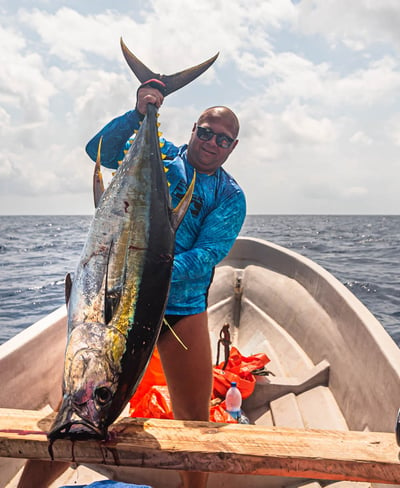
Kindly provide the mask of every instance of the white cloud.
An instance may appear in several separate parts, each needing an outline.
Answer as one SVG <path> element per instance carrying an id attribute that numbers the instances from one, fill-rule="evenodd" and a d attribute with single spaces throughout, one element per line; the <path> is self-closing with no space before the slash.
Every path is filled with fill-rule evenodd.
<path id="1" fill-rule="evenodd" d="M 294 99 L 306 100 L 325 109 L 337 108 L 341 110 L 348 110 L 349 105 L 356 106 L 366 105 L 370 106 L 375 103 L 389 103 L 398 92 L 400 88 L 400 71 L 399 60 L 388 56 L 378 60 L 372 60 L 366 66 L 342 75 L 326 62 L 315 64 L 309 60 L 294 53 L 279 53 L 265 58 L 263 67 L 252 73 L 264 81 L 266 102 L 276 104 L 290 101 Z"/>
<path id="2" fill-rule="evenodd" d="M 2 68 L 0 71 L 0 102 L 13 120 L 14 117 L 22 124 L 26 123 L 45 122 L 48 118 L 49 103 L 51 96 L 56 93 L 56 88 L 47 80 L 46 73 L 46 68 L 43 63 L 41 56 L 28 50 L 24 41 L 15 33 L 13 29 L 5 29 L 0 26 L 0 42 L 5 39 L 8 38 L 0 56 L 0 60 Z"/>
<path id="3" fill-rule="evenodd" d="M 397 0 L 382 0 L 375 2 L 368 0 L 359 0 L 355 2 L 349 2 L 345 0 L 303 0 L 298 4 L 299 14 L 299 25 L 302 31 L 307 34 L 319 34 L 325 37 L 332 43 L 341 42 L 351 49 L 359 50 L 365 49 L 378 43 L 393 43 L 400 49 L 400 32 L 398 28 L 400 21 L 400 12 Z"/>
<path id="4" fill-rule="evenodd" d="M 364 197 L 364 196 L 368 195 L 368 189 L 364 187 L 361 187 L 355 186 L 353 187 L 345 188 L 342 193 L 347 197 L 352 198 Z"/>
<path id="5" fill-rule="evenodd" d="M 29 10 L 23 9 L 18 12 L 18 19 L 25 27 L 30 29 L 40 36 L 42 42 L 46 47 L 47 56 L 53 56 L 69 64 L 84 68 L 88 64 L 87 53 L 95 54 L 107 60 L 118 61 L 120 53 L 117 41 L 120 33 L 132 28 L 140 36 L 140 26 L 126 16 L 109 11 L 95 15 L 83 15 L 71 8 L 63 7 L 53 14 L 48 12 L 37 9 Z M 106 42 L 112 38 L 115 42 Z"/>
<path id="6" fill-rule="evenodd" d="M 395 182 L 399 180 L 398 147 L 400 143 L 400 122 L 397 96 L 400 86 L 400 35 L 396 23 L 400 15 L 400 5 L 394 1 L 348 3 L 341 0 L 304 0 L 295 4 L 288 0 L 230 0 L 187 2 L 183 0 L 140 2 L 137 10 L 120 7 L 118 2 L 107 8 L 100 0 L 94 5 L 69 1 L 68 8 L 56 0 L 52 3 L 38 2 L 33 10 L 27 1 L 15 13 L 9 5 L 0 12 L 1 71 L 0 76 L 0 134 L 2 141 L 0 156 L 0 203 L 3 213 L 37 211 L 47 195 L 49 200 L 65 205 L 69 198 L 74 211 L 91 212 L 91 174 L 93 167 L 83 149 L 92 135 L 113 117 L 133 108 L 138 83 L 124 61 L 119 46 L 119 36 L 151 69 L 169 74 L 204 60 L 219 50 L 221 55 L 213 68 L 195 82 L 166 100 L 161 110 L 161 128 L 167 138 L 182 144 L 188 140 L 193 122 L 204 107 L 220 103 L 231 106 L 239 115 L 241 123 L 240 143 L 225 166 L 247 190 L 250 213 L 363 211 L 400 212 L 400 203 Z M 31 206 L 27 204 L 29 194 L 33 197 Z M 49 205 L 43 205 L 43 212 L 49 211 Z M 16 202 L 9 206 L 13 194 Z"/>
<path id="7" fill-rule="evenodd" d="M 288 130 L 288 140 L 298 142 L 300 144 L 324 144 L 334 142 L 337 136 L 333 122 L 326 117 L 318 119 L 312 116 L 308 112 L 307 107 L 299 105 L 296 103 L 286 108 L 282 115 L 282 120 L 285 124 Z"/>
<path id="8" fill-rule="evenodd" d="M 12 175 L 13 171 L 14 171 L 13 167 L 11 163 L 4 154 L 0 153 L 0 177 L 5 179 L 11 175 Z"/>
<path id="9" fill-rule="evenodd" d="M 349 139 L 351 143 L 360 144 L 371 145 L 373 141 L 372 140 L 371 138 L 366 135 L 363 131 L 357 131 Z"/>
<path id="10" fill-rule="evenodd" d="M 400 146 L 400 116 L 397 112 L 396 114 L 392 114 L 394 115 L 388 119 L 385 127 L 386 133 L 390 143 L 394 144 L 396 146 Z"/>
<path id="11" fill-rule="evenodd" d="M 385 57 L 379 60 L 371 62 L 367 68 L 355 71 L 348 76 L 344 77 L 337 82 L 337 86 L 334 94 L 339 101 L 355 104 L 359 104 L 370 105 L 374 103 L 387 103 L 391 98 L 400 89 L 400 76 L 399 63 L 391 57 Z"/>

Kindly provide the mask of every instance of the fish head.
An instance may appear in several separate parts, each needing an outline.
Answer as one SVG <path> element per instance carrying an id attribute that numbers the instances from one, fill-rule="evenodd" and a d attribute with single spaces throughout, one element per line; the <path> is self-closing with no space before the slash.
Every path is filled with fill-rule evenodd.
<path id="1" fill-rule="evenodd" d="M 107 435 L 107 428 L 109 424 L 109 413 L 118 389 L 118 372 L 112 361 L 105 355 L 104 350 L 86 346 L 81 348 L 70 355 L 71 351 L 67 346 L 66 361 L 68 372 L 64 377 L 64 393 L 61 406 L 48 437 L 52 441 L 61 438 L 74 440 L 105 439 Z"/>

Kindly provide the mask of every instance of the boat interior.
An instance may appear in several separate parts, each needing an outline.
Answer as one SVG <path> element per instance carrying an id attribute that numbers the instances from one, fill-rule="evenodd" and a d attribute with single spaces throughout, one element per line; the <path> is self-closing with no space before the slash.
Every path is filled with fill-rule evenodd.
<path id="1" fill-rule="evenodd" d="M 268 374 L 257 376 L 255 391 L 243 404 L 243 410 L 252 423 L 258 425 L 308 429 L 392 431 L 400 401 L 400 356 L 398 348 L 372 315 L 349 291 L 327 272 L 311 261 L 274 245 L 268 245 L 256 239 L 238 239 L 229 256 L 217 267 L 209 295 L 209 325 L 214 359 L 222 326 L 228 323 L 232 343 L 244 356 L 264 352 L 271 359 L 266 368 Z M 0 357 L 2 390 L 0 394 L 0 408 L 56 409 L 61 396 L 61 379 L 66 326 L 64 309 L 59 309 L 11 341 Z M 81 484 L 106 477 L 127 482 L 147 484 L 156 488 L 177 486 L 177 474 L 170 471 L 102 466 L 72 466 L 51 487 L 57 488 L 63 484 Z M 369 488 L 378 486 L 370 483 L 320 481 L 309 479 L 219 474 L 210 474 L 209 488 L 269 487 L 297 487 L 318 488 L 329 485 L 335 488 Z M 8 471 L 6 488 L 17 488 L 23 462 L 0 459 L 0 471 Z M 52 351 L 37 361 L 32 361 L 32 351 Z"/>

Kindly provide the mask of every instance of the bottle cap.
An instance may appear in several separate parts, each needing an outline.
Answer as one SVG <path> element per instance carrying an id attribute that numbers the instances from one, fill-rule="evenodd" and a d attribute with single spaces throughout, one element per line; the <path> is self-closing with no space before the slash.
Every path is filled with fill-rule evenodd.
<path id="1" fill-rule="evenodd" d="M 231 382 L 231 387 L 236 387 L 237 385 L 237 383 L 235 382 Z"/>

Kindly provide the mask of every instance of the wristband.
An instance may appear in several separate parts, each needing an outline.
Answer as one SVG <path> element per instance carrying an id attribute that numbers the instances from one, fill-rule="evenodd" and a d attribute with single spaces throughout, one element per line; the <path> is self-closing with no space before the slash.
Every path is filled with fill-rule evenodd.
<path id="1" fill-rule="evenodd" d="M 142 88 L 148 86 L 156 89 L 160 91 L 160 93 L 164 96 L 166 96 L 166 85 L 161 80 L 153 78 L 146 81 L 139 86 L 138 91 Z"/>

